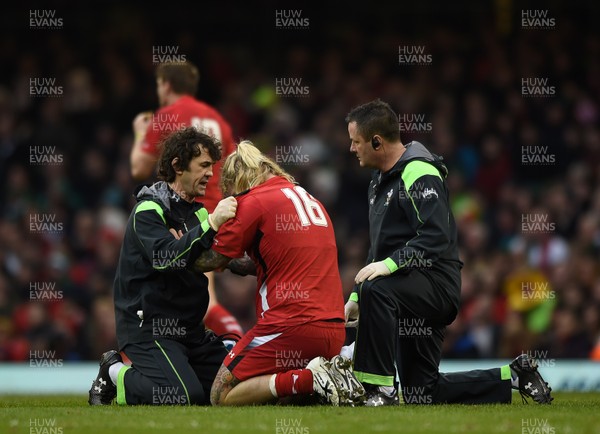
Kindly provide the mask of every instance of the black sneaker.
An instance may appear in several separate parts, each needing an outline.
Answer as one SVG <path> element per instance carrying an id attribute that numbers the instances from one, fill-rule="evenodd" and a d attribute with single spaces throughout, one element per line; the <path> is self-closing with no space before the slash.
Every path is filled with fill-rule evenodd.
<path id="1" fill-rule="evenodd" d="M 536 402 L 540 404 L 550 404 L 553 399 L 550 393 L 552 389 L 548 385 L 537 370 L 537 361 L 526 354 L 521 354 L 509 364 L 510 368 L 518 375 L 519 383 L 518 389 L 520 393 L 524 403 L 528 403 L 527 398 L 531 398 Z"/>
<path id="2" fill-rule="evenodd" d="M 367 389 L 366 401 L 364 405 L 368 407 L 385 406 L 395 406 L 399 405 L 399 399 L 397 391 L 394 391 L 393 395 L 389 395 L 379 390 L 379 387 L 371 385 Z"/>
<path id="3" fill-rule="evenodd" d="M 110 378 L 109 373 L 109 367 L 118 362 L 123 362 L 121 355 L 116 350 L 110 350 L 110 351 L 103 353 L 100 362 L 100 367 L 98 375 L 94 381 L 93 381 L 91 389 L 89 391 L 89 396 L 88 403 L 91 405 L 110 405 L 117 395 L 117 389 Z"/>

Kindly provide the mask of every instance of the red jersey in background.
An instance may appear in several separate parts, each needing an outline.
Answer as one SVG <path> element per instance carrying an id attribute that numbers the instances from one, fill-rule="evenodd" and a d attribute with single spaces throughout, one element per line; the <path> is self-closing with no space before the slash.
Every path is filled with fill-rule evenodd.
<path id="1" fill-rule="evenodd" d="M 231 127 L 214 108 L 187 95 L 182 97 L 172 104 L 161 108 L 155 112 L 147 131 L 142 146 L 143 151 L 158 158 L 160 152 L 159 145 L 162 139 L 172 131 L 184 128 L 189 126 L 193 126 L 219 140 L 222 145 L 222 158 L 213 168 L 213 176 L 208 183 L 205 196 L 196 199 L 201 202 L 211 213 L 222 198 L 219 186 L 222 163 L 226 157 L 235 150 L 235 145 Z"/>

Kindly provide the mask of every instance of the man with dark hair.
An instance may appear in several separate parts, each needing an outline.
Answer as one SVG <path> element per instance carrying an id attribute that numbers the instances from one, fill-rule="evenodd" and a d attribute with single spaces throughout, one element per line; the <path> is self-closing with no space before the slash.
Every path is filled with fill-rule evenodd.
<path id="1" fill-rule="evenodd" d="M 345 307 L 347 324 L 358 323 L 354 354 L 354 374 L 367 388 L 367 406 L 396 405 L 399 400 L 395 377 L 398 372 L 404 402 L 419 404 L 454 403 L 510 403 L 512 387 L 539 403 L 549 403 L 552 399 L 549 388 L 537 371 L 536 361 L 523 354 L 510 364 L 500 368 L 445 374 L 438 372 L 445 327 L 455 319 L 459 310 L 462 262 L 458 258 L 457 230 L 450 206 L 446 177 L 448 172 L 441 158 L 431 153 L 421 143 L 413 141 L 405 145 L 401 142 L 397 115 L 386 102 L 376 100 L 354 108 L 346 118 L 351 145 L 349 150 L 356 155 L 361 167 L 375 168 L 368 191 L 370 236 L 370 246 L 366 266 L 357 273 L 353 292 Z"/>
<path id="2" fill-rule="evenodd" d="M 222 151 L 224 158 L 235 150 L 235 145 L 231 127 L 216 109 L 195 98 L 199 81 L 198 68 L 189 62 L 183 63 L 163 63 L 156 67 L 156 90 L 160 107 L 154 114 L 146 112 L 138 115 L 133 122 L 135 138 L 130 157 L 131 173 L 135 181 L 144 181 L 153 177 L 160 150 L 161 140 L 171 132 L 189 126 L 193 126 L 220 141 L 222 145 Z M 231 334 L 239 338 L 243 334 L 243 330 L 235 318 L 218 301 L 215 291 L 213 273 L 208 273 L 210 299 L 205 324 L 219 335 Z M 208 211 L 212 211 L 222 196 L 218 186 L 222 163 L 216 162 L 213 171 L 213 180 L 207 187 L 205 193 L 200 200 Z"/>
<path id="3" fill-rule="evenodd" d="M 235 145 L 232 130 L 230 126 L 216 109 L 205 103 L 195 98 L 199 81 L 199 73 L 197 68 L 189 62 L 183 63 L 166 63 L 158 65 L 156 69 L 156 91 L 160 107 L 155 113 L 145 112 L 141 113 L 134 119 L 133 124 L 135 138 L 130 157 L 132 178 L 137 181 L 145 181 L 153 176 L 160 151 L 161 140 L 170 133 L 189 126 L 193 126 L 220 141 L 223 147 L 222 151 L 224 158 L 235 150 Z M 218 187 L 221 163 L 216 163 L 214 170 L 213 182 L 207 189 L 207 194 L 201 199 L 208 210 L 212 210 L 221 198 L 221 194 Z"/>
<path id="4" fill-rule="evenodd" d="M 218 229 L 225 221 L 235 216 L 237 201 L 232 197 L 221 200 L 211 214 L 195 199 L 204 195 L 215 164 L 221 157 L 220 143 L 216 139 L 190 126 L 165 138 L 159 165 L 159 175 L 164 180 L 139 188 L 136 195 L 138 201 L 129 218 L 122 246 L 114 284 L 115 315 L 119 350 L 124 352 L 132 363 L 131 367 L 124 365 L 120 354 L 113 350 L 102 354 L 99 373 L 89 392 L 89 404 L 94 405 L 109 405 L 116 396 L 118 404 L 210 404 L 209 393 L 216 374 L 227 352 L 223 342 L 205 328 L 202 319 L 207 309 L 209 298 L 207 277 L 193 268 L 194 262 L 209 250 Z"/>

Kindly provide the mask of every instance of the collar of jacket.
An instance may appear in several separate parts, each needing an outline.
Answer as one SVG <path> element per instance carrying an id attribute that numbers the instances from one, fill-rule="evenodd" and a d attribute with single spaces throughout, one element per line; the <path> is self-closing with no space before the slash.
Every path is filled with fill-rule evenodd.
<path id="1" fill-rule="evenodd" d="M 379 169 L 373 172 L 373 181 L 378 184 L 382 183 L 389 178 L 400 176 L 406 165 L 413 160 L 418 160 L 430 162 L 435 167 L 439 170 L 441 175 L 445 178 L 447 176 L 448 172 L 442 157 L 432 153 L 422 144 L 416 141 L 412 141 L 405 145 L 406 150 L 392 168 L 386 172 L 382 173 Z"/>
<path id="2" fill-rule="evenodd" d="M 178 194 L 168 187 L 167 183 L 163 181 L 160 181 L 153 184 L 148 184 L 140 186 L 137 188 L 134 194 L 138 202 L 145 200 L 150 200 L 159 204 L 166 212 L 171 212 L 171 202 L 182 202 L 182 204 L 188 204 L 195 211 L 203 207 L 202 203 L 196 202 L 189 203 L 184 201 Z"/>

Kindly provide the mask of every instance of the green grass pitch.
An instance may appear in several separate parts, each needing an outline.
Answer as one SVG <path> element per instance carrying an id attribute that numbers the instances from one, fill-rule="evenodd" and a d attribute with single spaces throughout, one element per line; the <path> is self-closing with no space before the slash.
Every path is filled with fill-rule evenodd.
<path id="1" fill-rule="evenodd" d="M 86 433 L 128 434 L 161 432 L 214 434 L 225 433 L 248 434 L 256 433 L 291 434 L 361 433 L 542 433 L 546 434 L 579 433 L 600 433 L 600 393 L 557 393 L 552 405 L 522 404 L 520 396 L 514 392 L 512 405 L 489 405 L 467 406 L 460 405 L 406 406 L 378 408 L 340 408 L 316 406 L 304 407 L 263 406 L 259 407 L 227 408 L 165 406 L 161 407 L 141 406 L 121 407 L 117 406 L 91 407 L 87 404 L 87 396 L 0 396 L 0 433 L 14 434 L 21 433 L 59 434 Z"/>

